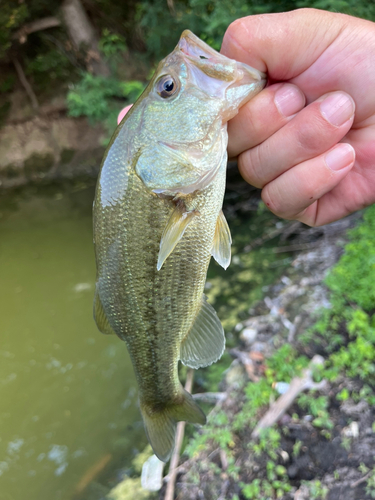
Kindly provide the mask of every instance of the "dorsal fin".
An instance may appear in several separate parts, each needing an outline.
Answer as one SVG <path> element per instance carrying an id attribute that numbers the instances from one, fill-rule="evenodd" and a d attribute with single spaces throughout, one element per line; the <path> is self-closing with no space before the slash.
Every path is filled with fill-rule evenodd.
<path id="1" fill-rule="evenodd" d="M 197 211 L 186 211 L 186 208 L 183 202 L 179 201 L 176 207 L 172 213 L 163 233 L 160 243 L 160 247 L 157 265 L 157 270 L 159 271 L 167 257 L 170 255 L 179 241 L 182 237 L 187 227 L 198 213 Z"/>
<path id="2" fill-rule="evenodd" d="M 114 332 L 110 325 L 106 316 L 99 296 L 98 287 L 96 287 L 95 295 L 94 300 L 94 319 L 96 323 L 99 330 L 104 334 L 114 334 Z"/>
<path id="3" fill-rule="evenodd" d="M 211 254 L 218 263 L 220 265 L 225 269 L 229 266 L 231 259 L 231 248 L 232 240 L 230 230 L 228 224 L 221 209 L 216 224 L 213 246 L 211 250 Z"/>
<path id="4" fill-rule="evenodd" d="M 214 308 L 208 303 L 206 298 L 203 294 L 201 307 L 193 324 L 188 334 L 182 341 L 180 351 L 180 358 L 182 363 L 192 368 L 196 368 L 207 366 L 217 361 L 223 354 L 225 347 L 225 338 L 223 328 Z"/>

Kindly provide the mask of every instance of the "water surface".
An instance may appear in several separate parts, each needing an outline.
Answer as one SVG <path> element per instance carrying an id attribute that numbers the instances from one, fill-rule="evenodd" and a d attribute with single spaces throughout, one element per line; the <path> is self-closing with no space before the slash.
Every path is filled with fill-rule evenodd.
<path id="1" fill-rule="evenodd" d="M 95 277 L 95 267 L 92 240 L 91 208 L 94 191 L 92 187 L 71 186 L 28 189 L 3 196 L 0 204 L 0 500 L 70 500 L 99 469 L 117 462 L 127 464 L 137 449 L 141 450 L 146 442 L 136 403 L 137 398 L 135 381 L 126 347 L 117 337 L 105 336 L 99 333 L 92 318 L 92 305 Z"/>

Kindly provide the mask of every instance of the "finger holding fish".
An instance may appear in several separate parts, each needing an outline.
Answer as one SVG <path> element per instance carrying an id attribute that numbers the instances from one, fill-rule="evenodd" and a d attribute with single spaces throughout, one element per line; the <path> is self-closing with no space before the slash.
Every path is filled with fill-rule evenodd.
<path id="1" fill-rule="evenodd" d="M 228 123 L 228 154 L 229 158 L 233 158 L 244 152 L 261 144 L 290 121 L 297 112 L 304 108 L 306 100 L 302 91 L 296 86 L 289 83 L 277 83 L 266 88 L 247 103 L 240 109 L 238 114 Z"/>
<path id="2" fill-rule="evenodd" d="M 288 219 L 295 219 L 311 226 L 321 225 L 330 222 L 338 204 L 333 188 L 339 184 L 347 175 L 353 167 L 355 159 L 355 152 L 352 146 L 346 143 L 340 143 L 323 154 L 303 162 L 288 170 L 267 184 L 262 191 L 262 199 L 270 210 L 281 217 Z"/>
<path id="3" fill-rule="evenodd" d="M 353 124 L 355 106 L 352 98 L 344 92 L 335 92 L 321 98 L 304 108 L 282 127 L 265 140 L 257 145 L 240 154 L 238 160 L 240 172 L 249 183 L 259 188 L 263 188 L 267 184 L 288 170 L 305 161 L 318 156 L 323 153 L 343 139 Z"/>

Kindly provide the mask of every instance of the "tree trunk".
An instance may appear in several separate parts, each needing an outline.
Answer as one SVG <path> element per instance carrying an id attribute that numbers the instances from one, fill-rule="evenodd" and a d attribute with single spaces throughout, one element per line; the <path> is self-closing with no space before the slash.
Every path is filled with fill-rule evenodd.
<path id="1" fill-rule="evenodd" d="M 80 0 L 64 0 L 61 7 L 64 21 L 73 44 L 77 50 L 85 50 L 87 57 L 86 62 L 87 69 L 95 75 L 108 76 L 110 75 L 110 70 L 100 54 L 98 47 L 98 40 L 93 27 L 84 9 Z"/>

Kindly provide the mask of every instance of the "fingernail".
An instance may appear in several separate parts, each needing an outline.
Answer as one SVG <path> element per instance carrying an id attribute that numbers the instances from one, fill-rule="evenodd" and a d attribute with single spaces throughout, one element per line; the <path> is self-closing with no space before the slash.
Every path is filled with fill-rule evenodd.
<path id="1" fill-rule="evenodd" d="M 277 107 L 281 114 L 282 114 L 286 117 L 290 116 L 294 114 L 303 108 L 305 104 L 305 97 L 303 93 L 296 87 L 292 85 L 287 84 L 280 87 L 275 93 L 274 100 Z"/>
<path id="2" fill-rule="evenodd" d="M 325 119 L 333 125 L 336 126 L 341 126 L 353 116 L 355 107 L 354 102 L 349 95 L 342 93 L 337 92 L 330 95 L 324 99 L 320 105 L 321 112 Z"/>
<path id="3" fill-rule="evenodd" d="M 333 171 L 337 171 L 346 167 L 353 163 L 355 155 L 353 147 L 346 143 L 342 143 L 337 146 L 332 150 L 325 155 L 325 161 L 328 167 Z"/>

